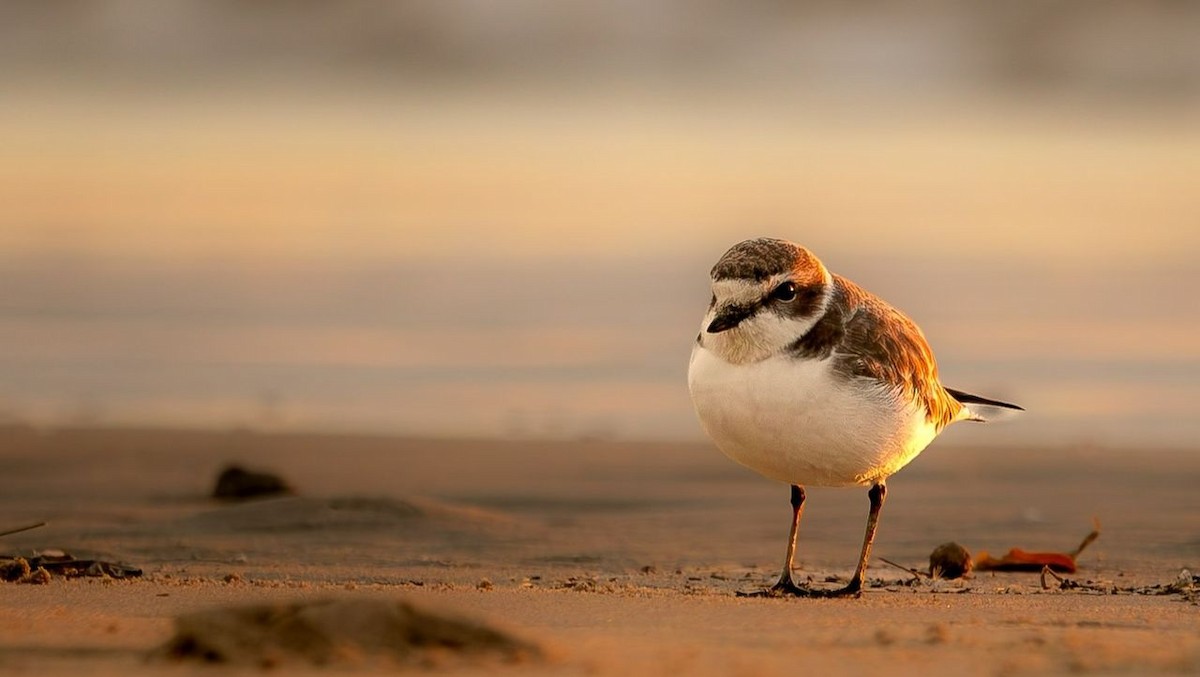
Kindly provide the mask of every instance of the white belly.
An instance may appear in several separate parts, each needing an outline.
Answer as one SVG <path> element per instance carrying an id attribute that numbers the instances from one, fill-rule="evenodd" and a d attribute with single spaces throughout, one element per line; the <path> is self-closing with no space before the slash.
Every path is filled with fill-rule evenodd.
<path id="1" fill-rule="evenodd" d="M 689 370 L 689 390 L 701 424 L 720 449 L 732 459 L 768 477 L 791 484 L 827 486 L 867 485 L 885 478 L 911 461 L 938 433 L 925 418 L 923 410 L 888 391 L 842 380 L 831 371 L 831 362 L 774 357 L 752 364 L 732 365 L 698 344 L 693 350 Z"/>

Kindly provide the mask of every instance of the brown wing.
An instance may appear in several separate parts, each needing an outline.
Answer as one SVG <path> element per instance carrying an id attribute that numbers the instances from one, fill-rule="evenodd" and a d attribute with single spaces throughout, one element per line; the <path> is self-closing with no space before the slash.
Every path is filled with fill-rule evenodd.
<path id="1" fill-rule="evenodd" d="M 848 378 L 869 378 L 897 391 L 905 397 L 918 402 L 924 407 L 927 419 L 940 430 L 956 418 L 962 406 L 945 391 L 939 381 L 935 358 L 920 329 L 906 316 L 846 279 L 835 275 L 833 295 L 825 316 L 801 339 L 792 346 L 792 353 L 807 357 L 834 357 L 836 372 Z"/>

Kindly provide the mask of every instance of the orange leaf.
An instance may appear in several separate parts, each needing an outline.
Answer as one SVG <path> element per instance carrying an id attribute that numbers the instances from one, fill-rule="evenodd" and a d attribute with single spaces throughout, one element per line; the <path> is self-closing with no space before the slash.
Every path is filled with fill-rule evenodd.
<path id="1" fill-rule="evenodd" d="M 975 559 L 974 568 L 979 571 L 1025 571 L 1034 572 L 1041 571 L 1043 567 L 1048 566 L 1054 571 L 1062 573 L 1075 573 L 1077 568 L 1075 560 L 1070 554 L 1045 552 L 1028 552 L 1018 548 L 1013 548 L 1001 558 L 997 559 L 992 557 L 985 552 L 980 552 Z"/>

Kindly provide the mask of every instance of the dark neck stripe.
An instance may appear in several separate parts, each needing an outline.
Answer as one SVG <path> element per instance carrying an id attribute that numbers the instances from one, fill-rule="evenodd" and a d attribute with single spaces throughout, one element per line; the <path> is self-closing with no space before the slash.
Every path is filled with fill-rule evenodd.
<path id="1" fill-rule="evenodd" d="M 845 289 L 835 281 L 828 289 L 829 300 L 821 317 L 806 333 L 791 343 L 785 350 L 794 357 L 806 359 L 824 359 L 830 356 L 836 347 L 841 344 L 845 336 L 846 316 L 850 312 L 849 301 Z M 819 307 L 826 288 L 824 284 L 813 302 L 808 316 L 812 315 Z"/>

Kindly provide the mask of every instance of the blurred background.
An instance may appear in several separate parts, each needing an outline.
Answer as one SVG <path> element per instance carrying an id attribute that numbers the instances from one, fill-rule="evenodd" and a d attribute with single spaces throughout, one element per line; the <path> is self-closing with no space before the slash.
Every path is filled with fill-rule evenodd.
<path id="1" fill-rule="evenodd" d="M 1019 401 L 1031 412 L 1008 425 L 948 432 L 961 443 L 1192 445 L 1200 434 L 1200 265 L 1200 4 L 1184 0 L 826 1 L 499 2 L 484 0 L 265 3 L 242 0 L 9 1 L 0 6 L 0 422 L 42 425 L 164 425 L 531 438 L 701 439 L 685 390 L 687 358 L 708 297 L 707 268 L 735 241 L 764 234 L 796 240 L 918 320 L 939 355 L 944 381 L 955 387 Z"/>

